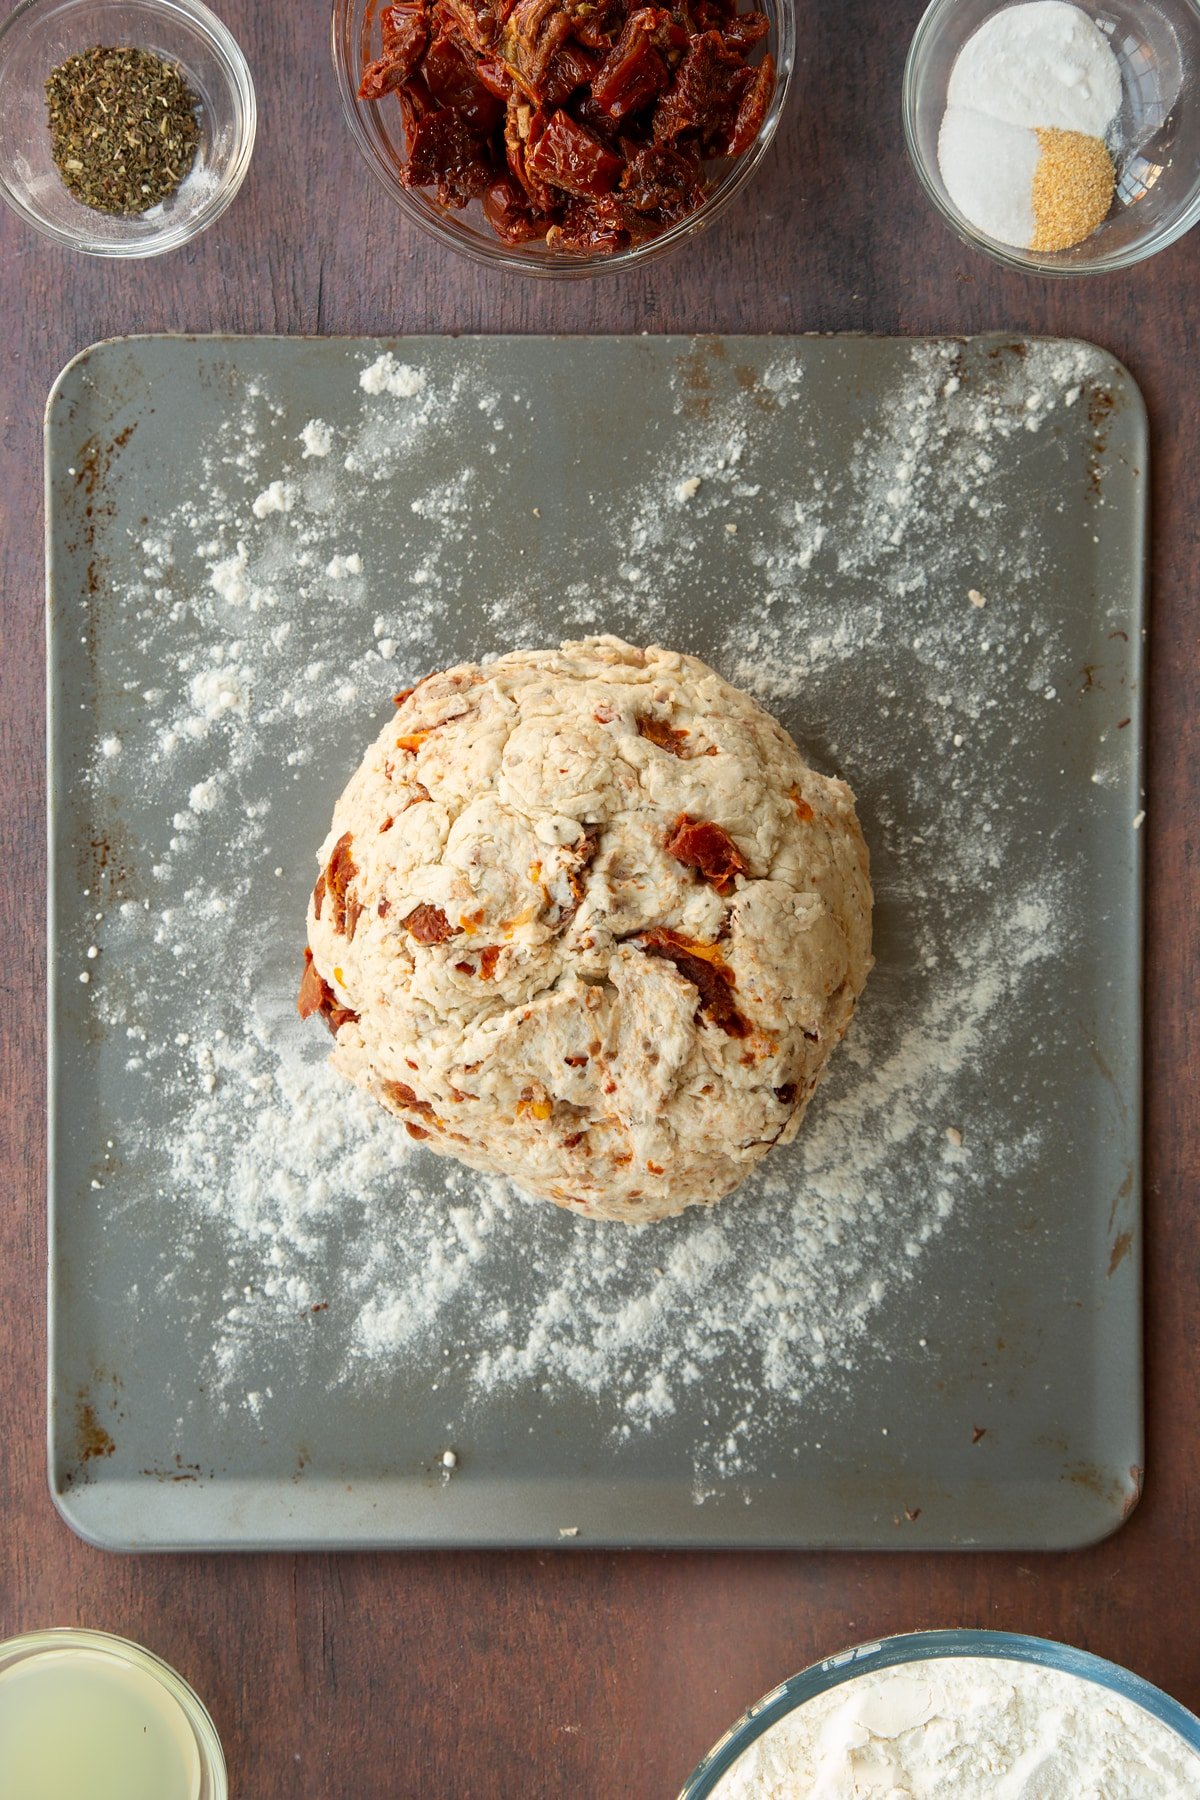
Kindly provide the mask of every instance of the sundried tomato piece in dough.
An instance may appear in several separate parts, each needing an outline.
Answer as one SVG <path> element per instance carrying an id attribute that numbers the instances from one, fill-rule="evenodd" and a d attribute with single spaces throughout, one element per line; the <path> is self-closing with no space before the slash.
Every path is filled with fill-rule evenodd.
<path id="1" fill-rule="evenodd" d="M 684 865 L 696 869 L 721 895 L 733 891 L 734 877 L 747 874 L 747 866 L 731 837 L 722 827 L 711 822 L 695 820 L 686 814 L 681 814 L 666 841 L 667 853 Z"/>

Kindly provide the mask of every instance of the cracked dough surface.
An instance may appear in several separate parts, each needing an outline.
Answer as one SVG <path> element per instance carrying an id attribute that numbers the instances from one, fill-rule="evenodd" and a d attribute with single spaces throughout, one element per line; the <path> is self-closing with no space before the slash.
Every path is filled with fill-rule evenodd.
<path id="1" fill-rule="evenodd" d="M 647 1222 L 723 1198 L 773 1146 L 793 1139 L 830 1052 L 847 1027 L 871 964 L 869 860 L 848 786 L 811 770 L 781 725 L 697 658 L 601 637 L 432 674 L 402 699 L 337 803 L 310 909 L 301 1012 L 320 1011 L 335 1034 L 334 1063 L 435 1151 L 512 1178 L 529 1192 L 593 1217 Z"/>

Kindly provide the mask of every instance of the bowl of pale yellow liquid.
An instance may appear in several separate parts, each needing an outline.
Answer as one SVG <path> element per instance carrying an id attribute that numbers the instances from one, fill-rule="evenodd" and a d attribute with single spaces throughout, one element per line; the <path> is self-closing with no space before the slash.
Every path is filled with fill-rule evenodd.
<path id="1" fill-rule="evenodd" d="M 0 1643 L 0 1795 L 5 1800 L 228 1800 L 226 1768 L 218 1736 L 205 1707 L 184 1680 L 150 1651 L 110 1634 L 64 1628 L 32 1633 Z"/>

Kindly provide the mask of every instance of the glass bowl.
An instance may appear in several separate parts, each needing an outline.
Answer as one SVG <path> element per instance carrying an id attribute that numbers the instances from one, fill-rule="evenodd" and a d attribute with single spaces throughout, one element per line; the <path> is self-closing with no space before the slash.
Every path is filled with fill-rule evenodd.
<path id="1" fill-rule="evenodd" d="M 233 200 L 248 170 L 256 131 L 256 102 L 250 73 L 242 52 L 222 22 L 198 0 L 23 0 L 0 27 L 0 194 L 17 213 L 44 235 L 84 253 L 112 257 L 143 257 L 159 254 L 190 241 L 215 221 Z M 179 65 L 200 103 L 200 134 L 194 164 L 176 192 L 141 215 L 107 215 L 78 201 L 64 185 L 52 158 L 44 92 L 45 77 L 67 58 L 98 45 L 143 48 Z"/>
<path id="2" fill-rule="evenodd" d="M 1109 141 L 1117 171 L 1117 189 L 1110 214 L 1091 236 L 1072 248 L 1056 252 L 1027 251 L 1004 244 L 977 229 L 957 209 L 946 190 L 938 165 L 938 141 L 950 73 L 960 50 L 987 17 L 1002 9 L 1002 0 L 933 0 L 919 23 L 908 54 L 903 87 L 903 115 L 907 145 L 921 183 L 936 208 L 961 237 L 1010 267 L 1053 276 L 1102 273 L 1128 267 L 1173 244 L 1200 219 L 1200 0 L 1076 0 L 1076 5 L 1107 35 L 1122 72 L 1123 104 Z"/>
<path id="3" fill-rule="evenodd" d="M 392 95 L 379 102 L 360 101 L 357 91 L 363 65 L 378 53 L 372 34 L 377 0 L 332 0 L 331 49 L 346 120 L 362 156 L 404 214 L 437 240 L 482 263 L 543 278 L 576 278 L 623 269 L 661 257 L 702 231 L 723 213 L 761 165 L 783 112 L 795 55 L 795 0 L 753 0 L 771 23 L 764 46 L 776 63 L 776 89 L 756 141 L 742 156 L 727 163 L 707 200 L 694 212 L 646 243 L 608 254 L 555 252 L 539 241 L 514 246 L 501 241 L 492 230 L 477 199 L 460 212 L 442 208 L 422 193 L 402 187 L 398 176 L 407 156 L 398 100 Z"/>
<path id="4" fill-rule="evenodd" d="M 902 1664 L 944 1658 L 987 1658 L 1027 1663 L 1072 1676 L 1120 1696 L 1176 1733 L 1183 1743 L 1200 1757 L 1200 1719 L 1144 1679 L 1095 1655 L 1052 1641 L 1026 1635 L 969 1629 L 955 1629 L 899 1635 L 852 1648 L 811 1667 L 789 1679 L 749 1709 L 709 1752 L 682 1789 L 678 1800 L 702 1800 L 718 1794 L 720 1782 L 753 1743 L 779 1721 L 819 1695 L 862 1676 Z"/>
<path id="5" fill-rule="evenodd" d="M 150 1731 L 157 1758 L 158 1788 L 164 1774 L 164 1762 L 175 1781 L 173 1791 L 187 1790 L 190 1800 L 228 1800 L 227 1770 L 221 1744 L 211 1717 L 189 1683 L 154 1653 L 124 1638 L 96 1630 L 60 1627 L 31 1632 L 0 1643 L 0 1696 L 9 1682 L 20 1682 L 21 1715 L 32 1740 L 19 1749 L 6 1739 L 7 1749 L 18 1762 L 14 1775 L 26 1767 L 22 1757 L 45 1754 L 42 1748 L 49 1733 L 74 1741 L 75 1754 L 82 1733 L 86 1753 L 93 1758 L 129 1755 L 129 1730 Z M 153 1766 L 140 1757 L 141 1786 L 151 1783 Z M 104 1718 L 111 1720 L 112 1737 L 96 1738 Z M 55 1779 L 43 1766 L 38 1769 L 43 1781 Z"/>

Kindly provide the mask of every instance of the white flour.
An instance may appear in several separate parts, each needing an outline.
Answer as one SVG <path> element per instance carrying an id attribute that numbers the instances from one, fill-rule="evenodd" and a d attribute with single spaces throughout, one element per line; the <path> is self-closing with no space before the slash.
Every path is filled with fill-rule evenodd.
<path id="1" fill-rule="evenodd" d="M 806 413 L 802 370 L 782 351 L 764 390 L 794 421 L 795 483 L 773 489 L 751 475 L 753 419 L 743 396 L 712 405 L 661 449 L 650 479 L 631 485 L 608 566 L 551 597 L 488 558 L 475 501 L 482 458 L 520 459 L 531 403 L 458 375 L 434 379 L 387 354 L 347 375 L 349 422 L 297 419 L 260 383 L 198 457 L 199 482 L 141 544 L 143 579 L 123 597 L 134 668 L 129 708 L 104 726 L 91 776 L 100 797 L 117 770 L 149 811 L 153 889 L 98 917 L 89 1004 L 155 1094 L 142 1127 L 133 1107 L 114 1156 L 154 1180 L 187 1259 L 221 1243 L 228 1269 L 221 1315 L 198 1323 L 221 1403 L 269 1417 L 271 1364 L 301 1311 L 322 1307 L 322 1353 L 352 1387 L 418 1373 L 460 1418 L 503 1393 L 578 1397 L 620 1444 L 687 1413 L 697 1485 L 752 1472 L 765 1444 L 806 1445 L 805 1406 L 849 1390 L 874 1359 L 925 1354 L 917 1292 L 924 1256 L 943 1234 L 970 1231 L 971 1207 L 1038 1152 L 1037 1129 L 980 1075 L 1000 1046 L 1038 1029 L 1040 973 L 1062 947 L 1070 849 L 1048 844 L 1030 858 L 1020 774 L 993 780 L 1022 708 L 1054 707 L 1061 654 L 1052 598 L 1040 605 L 1037 522 L 1013 524 L 994 452 L 999 439 L 1035 444 L 1102 368 L 1085 348 L 1043 347 L 997 371 L 987 393 L 960 383 L 957 350 L 918 345 L 892 403 L 856 445 L 849 474 L 833 479 L 818 458 L 820 422 Z M 799 726 L 803 745 L 846 774 L 859 793 L 877 876 L 881 954 L 862 1007 L 798 1143 L 714 1212 L 638 1230 L 582 1222 L 415 1150 L 387 1116 L 329 1074 L 324 1034 L 295 1015 L 306 896 L 332 800 L 395 690 L 441 661 L 459 583 L 484 591 L 495 648 L 603 628 L 699 650 Z M 714 637 L 693 642 L 671 596 L 693 590 L 710 547 L 716 591 L 746 595 Z M 381 500 L 412 518 L 404 566 L 379 568 L 373 519 Z M 467 434 L 477 460 L 434 474 L 424 458 Z M 838 597 L 846 579 L 869 580 L 871 600 L 848 610 Z M 286 1350 L 288 1378 L 303 1379 L 305 1351 Z M 318 775 L 328 799 L 300 803 Z"/>
<path id="2" fill-rule="evenodd" d="M 965 1657 L 930 1659 L 861 1675 L 805 1703 L 758 1738 L 716 1786 L 713 1800 L 941 1800 L 952 1794 L 963 1800 L 1193 1800 L 1200 1795 L 1200 1757 L 1172 1730 L 1126 1698 L 1079 1677 L 1016 1660 Z"/>

